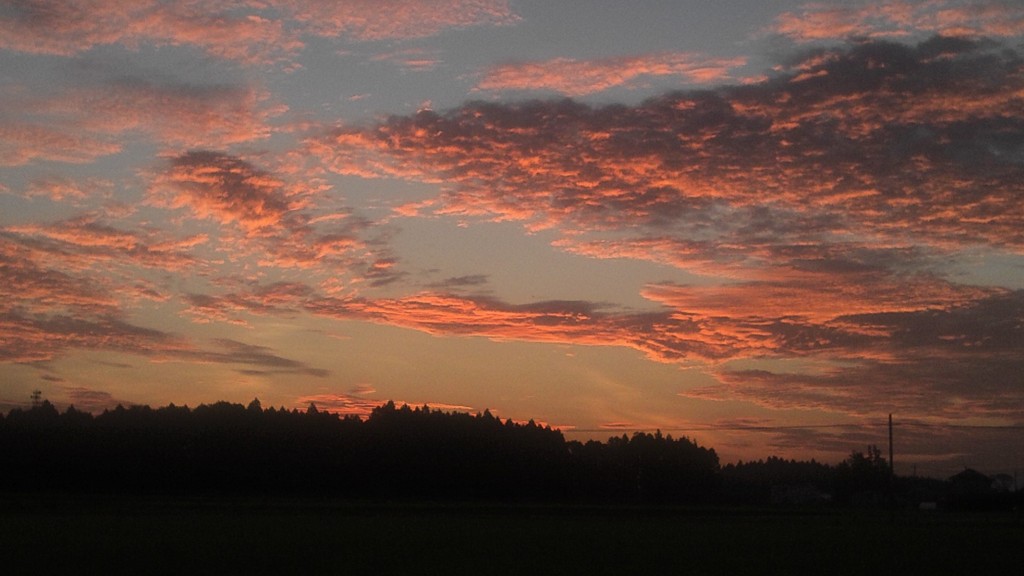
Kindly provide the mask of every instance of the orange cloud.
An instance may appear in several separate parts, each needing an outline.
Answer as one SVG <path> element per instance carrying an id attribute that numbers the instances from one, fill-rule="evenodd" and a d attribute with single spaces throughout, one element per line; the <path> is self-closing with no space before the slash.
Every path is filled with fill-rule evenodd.
<path id="1" fill-rule="evenodd" d="M 1024 34 L 1024 8 L 1010 3 L 993 1 L 964 3 L 953 0 L 937 0 L 922 2 L 898 0 L 882 2 L 858 2 L 833 5 L 818 3 L 807 4 L 799 11 L 787 12 L 777 17 L 770 30 L 800 42 L 846 39 L 852 37 L 901 37 L 919 34 L 937 34 L 961 36 L 977 36 L 1010 37 Z"/>
<path id="2" fill-rule="evenodd" d="M 0 126 L 0 166 L 19 166 L 40 159 L 80 164 L 88 163 L 98 158 L 120 152 L 123 146 L 114 140 L 98 135 L 89 135 L 63 130 L 59 127 L 47 126 L 16 121 Z"/>
<path id="3" fill-rule="evenodd" d="M 157 85 L 139 81 L 125 81 L 119 83 L 71 90 L 48 97 L 24 97 L 17 94 L 0 99 L 0 104 L 19 111 L 19 120 L 0 124 L 0 165 L 17 166 L 40 160 L 50 160 L 73 163 L 89 163 L 101 157 L 119 153 L 133 137 L 153 138 L 161 145 L 179 147 L 219 147 L 262 139 L 271 134 L 267 121 L 284 110 L 268 104 L 269 97 L 265 91 L 246 87 L 230 86 L 199 87 L 182 85 Z"/>
<path id="4" fill-rule="evenodd" d="M 0 362 L 37 362 L 49 360 L 75 349 L 102 350 L 131 353 L 156 358 L 194 359 L 199 357 L 223 362 L 236 361 L 231 355 L 209 356 L 181 337 L 131 323 L 128 314 L 142 302 L 162 302 L 168 300 L 167 287 L 147 279 L 147 272 L 172 273 L 187 269 L 202 272 L 203 266 L 188 251 L 193 247 L 206 241 L 204 237 L 169 238 L 156 229 L 118 229 L 90 214 L 49 224 L 28 224 L 0 229 L 0 341 L 3 349 Z"/>
<path id="5" fill-rule="evenodd" d="M 190 148 L 228 145 L 267 138 L 271 131 L 266 121 L 286 110 L 281 106 L 268 105 L 269 95 L 265 90 L 242 86 L 218 85 L 210 86 L 158 85 L 140 81 L 128 81 L 95 88 L 78 88 L 28 109 L 33 112 L 56 119 L 70 118 L 72 127 L 90 133 L 123 135 L 137 132 L 151 135 L 164 144 Z"/>
<path id="6" fill-rule="evenodd" d="M 853 274 L 846 277 L 840 275 L 822 276 L 815 281 L 755 282 L 697 287 L 663 284 L 649 286 L 642 291 L 645 297 L 679 311 L 704 317 L 759 318 L 795 318 L 805 322 L 824 323 L 843 316 L 871 313 L 906 312 L 927 309 L 945 309 L 979 299 L 1001 291 L 976 287 L 955 285 L 933 278 L 896 278 L 885 275 Z"/>
<path id="7" fill-rule="evenodd" d="M 277 173 L 269 172 L 239 157 L 217 152 L 196 150 L 171 159 L 165 172 L 153 175 L 148 198 L 152 205 L 172 209 L 185 209 L 181 216 L 213 221 L 219 225 L 210 235 L 210 241 L 215 247 L 228 253 L 234 261 L 252 262 L 265 269 L 304 269 L 311 275 L 311 281 L 329 279 L 352 286 L 361 283 L 378 286 L 394 282 L 406 275 L 391 252 L 387 239 L 390 229 L 385 225 L 373 225 L 333 199 L 321 185 L 308 183 L 304 170 L 286 166 Z M 204 312 L 194 315 L 198 318 L 210 315 Z"/>
<path id="8" fill-rule="evenodd" d="M 850 415 L 880 417 L 893 412 L 909 415 L 922 415 L 942 419 L 980 418 L 1004 422 L 1021 422 L 1024 414 L 1020 407 L 1024 396 L 1007 384 L 1024 366 L 1016 357 L 1006 356 L 957 355 L 939 360 L 930 354 L 901 357 L 898 361 L 884 362 L 848 360 L 824 374 L 748 370 L 722 371 L 715 374 L 721 384 L 684 391 L 681 396 L 709 400 L 747 401 L 776 410 L 819 410 Z M 997 377 L 993 382 L 986 377 Z"/>
<path id="9" fill-rule="evenodd" d="M 347 394 L 333 393 L 323 393 L 297 397 L 294 404 L 302 410 L 311 404 L 315 405 L 319 411 L 329 412 L 345 416 L 357 416 L 362 418 L 368 417 L 374 408 L 384 404 L 384 402 Z"/>
<path id="10" fill-rule="evenodd" d="M 161 302 L 169 299 L 165 289 L 143 277 L 139 268 L 172 272 L 196 267 L 196 261 L 180 249 L 181 244 L 172 241 L 157 245 L 161 235 L 152 231 L 147 234 L 123 231 L 86 217 L 45 225 L 28 225 L 0 230 L 0 314 L 6 314 L 6 324 L 0 335 L 11 347 L 13 358 L 23 361 L 38 356 L 45 359 L 68 347 L 102 347 L 105 341 L 116 347 L 119 338 L 125 341 L 119 346 L 130 349 L 129 340 L 135 336 L 155 335 L 155 332 L 137 331 L 122 319 L 126 311 L 144 302 Z M 51 329 L 59 331 L 51 338 L 45 335 Z M 113 334 L 108 341 L 104 339 L 104 332 Z M 84 335 L 74 331 L 78 328 L 86 330 Z M 70 334 L 60 333 L 60 329 L 68 329 Z"/>
<path id="11" fill-rule="evenodd" d="M 587 304 L 554 303 L 514 306 L 496 299 L 428 293 L 392 299 L 316 298 L 305 304 L 311 313 L 381 322 L 439 334 L 467 334 L 491 338 L 631 347 L 660 362 L 703 362 L 722 384 L 686 393 L 696 397 L 746 400 L 775 408 L 814 408 L 850 414 L 874 414 L 884 409 L 950 415 L 960 406 L 994 418 L 1020 419 L 1021 397 L 1006 387 L 1020 371 L 1020 294 L 1003 288 L 956 284 L 953 264 L 980 245 L 1019 255 L 1024 252 L 1021 157 L 1024 123 L 1018 121 L 1024 75 L 1017 51 L 996 41 L 935 37 L 912 45 L 869 39 L 804 55 L 762 81 L 665 95 L 634 106 L 590 106 L 569 100 L 466 104 L 452 110 L 391 117 L 370 126 L 346 126 L 309 143 L 309 150 L 337 173 L 399 178 L 439 184 L 441 196 L 402 210 L 404 217 L 451 215 L 464 219 L 515 220 L 531 230 L 551 229 L 558 248 L 593 257 L 638 259 L 665 264 L 705 276 L 699 285 L 653 283 L 641 293 L 663 307 L 652 313 L 618 313 Z M 765 368 L 739 369 L 736 360 Z"/>
<path id="12" fill-rule="evenodd" d="M 382 61 L 391 63 L 405 70 L 412 71 L 427 71 L 432 70 L 442 64 L 437 52 L 421 48 L 408 48 L 387 53 L 379 54 L 370 58 L 374 61 Z"/>
<path id="13" fill-rule="evenodd" d="M 46 225 L 32 224 L 8 227 L 2 230 L 15 243 L 19 244 L 34 261 L 65 270 L 103 266 L 109 273 L 109 263 L 114 262 L 168 271 L 180 271 L 186 268 L 194 268 L 198 262 L 185 250 L 206 240 L 202 236 L 183 239 L 169 239 L 155 231 L 124 230 L 105 224 L 94 215 L 86 215 Z"/>
<path id="14" fill-rule="evenodd" d="M 236 10 L 248 8 L 244 2 L 221 2 L 213 5 L 207 2 L 187 1 L 168 3 L 152 0 L 139 0 L 128 6 L 115 0 L 85 1 L 62 1 L 37 0 L 8 7 L 0 21 L 0 48 L 40 54 L 72 55 L 98 46 L 116 44 L 135 47 L 142 43 L 158 45 L 194 45 L 214 56 L 258 63 L 274 59 L 275 55 L 286 54 L 302 46 L 283 29 L 282 22 L 265 18 L 250 10 L 248 14 L 239 14 Z"/>
<path id="15" fill-rule="evenodd" d="M 71 349 L 110 350 L 149 355 L 179 355 L 189 352 L 189 343 L 172 335 L 132 324 L 125 319 L 126 311 L 141 301 L 164 301 L 164 289 L 138 276 L 138 266 L 174 271 L 196 263 L 191 257 L 179 251 L 175 242 L 168 242 L 161 246 L 149 243 L 159 237 L 157 233 L 144 234 L 119 230 L 87 217 L 45 225 L 10 227 L 0 232 L 0 362 L 38 362 L 52 359 Z"/>
<path id="16" fill-rule="evenodd" d="M 398 298 L 374 299 L 350 296 L 342 297 L 322 295 L 306 284 L 277 283 L 219 295 L 193 294 L 187 296 L 187 313 L 202 322 L 216 321 L 245 324 L 244 315 L 289 315 L 301 311 L 343 320 L 361 320 L 414 329 L 437 335 L 479 336 L 497 340 L 513 340 L 599 346 L 622 346 L 635 349 L 660 362 L 675 362 L 690 359 L 720 359 L 743 354 L 742 343 L 734 336 L 705 330 L 703 318 L 668 312 L 633 313 L 605 311 L 595 304 L 579 301 L 555 301 L 513 305 L 489 298 L 429 292 Z"/>
<path id="17" fill-rule="evenodd" d="M 344 320 L 361 320 L 408 328 L 442 336 L 478 336 L 490 339 L 626 347 L 640 351 L 653 361 L 670 363 L 705 362 L 719 384 L 685 391 L 684 396 L 706 400 L 745 400 L 776 409 L 812 409 L 861 416 L 875 416 L 885 411 L 951 417 L 960 409 L 976 416 L 1003 419 L 1024 419 L 1020 392 L 1008 385 L 1022 369 L 1023 292 L 964 287 L 920 277 L 921 293 L 908 290 L 903 303 L 885 293 L 887 279 L 854 274 L 833 288 L 840 291 L 817 303 L 814 286 L 788 286 L 780 294 L 776 287 L 751 284 L 722 289 L 659 285 L 649 287 L 644 294 L 669 308 L 647 313 L 609 311 L 588 302 L 556 301 L 514 305 L 490 298 L 428 293 L 389 299 L 343 298 L 324 296 L 301 284 L 273 284 L 219 297 L 197 296 L 190 298 L 197 313 L 218 321 L 234 321 L 244 314 L 291 314 L 298 310 Z M 750 362 L 799 361 L 794 372 L 736 368 L 733 360 Z M 873 295 L 871 281 L 881 290 Z M 897 295 L 898 285 L 887 286 Z"/>
<path id="18" fill-rule="evenodd" d="M 211 342 L 212 345 L 201 350 L 195 349 L 184 350 L 168 356 L 167 360 L 182 360 L 196 362 L 220 363 L 246 366 L 238 370 L 241 374 L 252 375 L 265 375 L 293 373 L 316 377 L 326 377 L 331 373 L 327 370 L 311 367 L 301 362 L 280 356 L 270 348 L 227 339 L 216 339 Z"/>
<path id="19" fill-rule="evenodd" d="M 477 90 L 499 91 L 504 90 L 551 90 L 570 96 L 580 96 L 606 90 L 613 87 L 628 85 L 645 76 L 675 76 L 689 82 L 707 83 L 725 80 L 730 70 L 746 63 L 744 58 L 723 59 L 709 59 L 686 53 L 658 53 L 627 57 L 620 57 L 581 61 L 569 58 L 560 58 L 544 61 L 511 63 L 497 66 L 486 71 L 482 80 L 476 86 Z"/>
<path id="20" fill-rule="evenodd" d="M 393 299 L 370 299 L 321 297 L 305 302 L 305 310 L 324 316 L 347 319 L 357 319 L 410 328 L 438 335 L 464 335 L 481 336 L 497 340 L 514 340 L 600 346 L 621 346 L 637 349 L 656 361 L 673 362 L 689 358 L 712 359 L 725 357 L 735 353 L 730 340 L 703 334 L 698 319 L 679 316 L 666 312 L 642 313 L 616 313 L 604 311 L 589 302 L 558 301 L 511 305 L 493 299 L 466 297 L 436 293 L 422 293 L 416 295 Z"/>
<path id="21" fill-rule="evenodd" d="M 242 0 L 225 0 L 214 3 L 192 0 L 169 3 L 157 0 L 137 0 L 129 6 L 117 0 L 34 0 L 7 7 L 0 17 L 0 48 L 30 53 L 69 56 L 100 46 L 118 44 L 132 49 L 144 44 L 163 46 L 193 46 L 212 56 L 253 65 L 289 62 L 304 46 L 306 35 L 331 38 L 341 36 L 362 41 L 428 37 L 447 29 L 483 25 L 509 25 L 518 21 L 504 0 L 460 0 L 441 3 L 424 0 L 352 0 L 344 2 L 309 2 L 289 0 L 269 0 L 257 2 Z"/>
<path id="22" fill-rule="evenodd" d="M 250 291 L 233 293 L 221 296 L 202 294 L 189 294 L 185 297 L 188 307 L 185 312 L 200 322 L 220 321 L 244 325 L 248 324 L 239 318 L 239 313 L 260 314 L 293 315 L 299 311 L 303 301 L 313 293 L 312 289 L 305 284 L 280 282 L 264 286 L 259 286 Z"/>
<path id="23" fill-rule="evenodd" d="M 809 41 L 827 39 L 841 39 L 865 33 L 868 29 L 867 24 L 868 14 L 851 8 L 829 7 L 818 5 L 799 13 L 795 12 L 784 13 L 776 18 L 771 31 L 802 41 Z"/>
<path id="24" fill-rule="evenodd" d="M 184 342 L 165 333 L 133 325 L 111 316 L 87 316 L 78 318 L 64 315 L 25 314 L 16 309 L 0 311 L 0 334 L 3 338 L 3 346 L 0 350 L 0 362 L 12 362 L 27 363 L 50 360 L 72 349 L 108 350 L 148 355 L 159 354 L 163 355 L 180 353 L 188 347 Z"/>
<path id="25" fill-rule="evenodd" d="M 0 311 L 8 312 L 21 311 L 33 313 L 73 310 L 84 310 L 92 314 L 111 314 L 117 309 L 118 302 L 112 295 L 107 282 L 89 282 L 61 269 L 67 267 L 47 265 L 47 252 L 36 247 L 7 232 L 2 232 L 0 236 L 0 294 Z M 57 256 L 56 263 L 62 262 Z"/>
<path id="26" fill-rule="evenodd" d="M 446 2 L 435 2 L 428 0 L 356 0 L 344 2 L 298 2 L 283 0 L 275 4 L 282 8 L 291 11 L 294 19 L 308 28 L 309 32 L 321 36 L 331 37 L 341 35 L 364 41 L 426 37 L 435 35 L 446 29 L 486 25 L 501 26 L 514 24 L 520 20 L 510 8 L 506 0 L 458 0 Z"/>
<path id="27" fill-rule="evenodd" d="M 188 207 L 197 217 L 215 219 L 224 224 L 235 224 L 251 236 L 269 233 L 285 225 L 285 220 L 297 206 L 286 194 L 284 183 L 239 158 L 215 152 L 194 151 L 175 158 L 168 173 L 157 181 L 154 198 L 172 208 Z"/>
<path id="28" fill-rule="evenodd" d="M 849 234 L 885 245 L 897 242 L 946 247 L 975 243 L 1024 248 L 1024 215 L 1020 208 L 1019 136 L 1024 126 L 1015 119 L 1023 83 L 1019 59 L 1001 48 L 964 40 L 937 38 L 912 46 L 873 41 L 829 52 L 765 82 L 692 93 L 674 93 L 634 106 L 592 107 L 570 101 L 531 101 L 507 104 L 474 102 L 447 112 L 422 111 L 412 116 L 394 116 L 374 126 L 342 128 L 308 146 L 334 172 L 372 177 L 387 176 L 442 184 L 444 193 L 434 213 L 522 222 L 531 229 L 556 228 L 569 232 L 604 232 L 640 226 L 654 230 L 667 229 L 691 242 L 736 245 L 823 242 Z"/>
<path id="29" fill-rule="evenodd" d="M 56 202 L 68 202 L 73 204 L 90 197 L 106 197 L 114 186 L 107 180 L 89 179 L 79 182 L 64 178 L 49 178 L 32 182 L 26 192 L 27 197 L 45 197 Z"/>
<path id="30" fill-rule="evenodd" d="M 48 282 L 43 274 L 43 282 L 36 282 L 32 293 L 22 295 L 17 299 L 11 294 L 0 292 L 4 297 L 0 310 L 0 363 L 33 363 L 51 360 L 73 350 L 99 350 L 133 354 L 149 358 L 154 361 L 174 361 L 236 365 L 241 373 L 261 375 L 265 374 L 294 373 L 323 378 L 329 372 L 278 355 L 271 349 L 226 339 L 198 343 L 174 334 L 134 324 L 123 318 L 124 312 L 113 302 L 87 298 L 95 288 L 87 285 L 76 289 L 60 282 L 66 278 L 54 277 Z M 26 305 L 33 296 L 41 299 L 35 307 Z M 4 281 L 11 280 L 5 267 L 0 272 Z"/>
<path id="31" fill-rule="evenodd" d="M 904 312 L 860 314 L 837 318 L 836 326 L 876 336 L 832 342 L 828 356 L 818 357 L 824 368 L 790 372 L 766 369 L 735 369 L 724 363 L 714 372 L 721 384 L 685 391 L 684 396 L 708 399 L 744 399 L 776 409 L 819 409 L 857 415 L 883 415 L 894 411 L 946 419 L 985 418 L 1014 422 L 1024 421 L 1024 392 L 1015 383 L 1024 367 L 1024 291 L 999 293 L 945 309 L 926 309 Z"/>
<path id="32" fill-rule="evenodd" d="M 295 403 L 298 407 L 303 408 L 313 403 L 319 411 L 330 412 L 345 416 L 357 416 L 363 418 L 368 417 L 374 409 L 384 405 L 388 400 L 376 400 L 351 394 L 335 393 L 322 393 L 312 395 L 302 396 L 296 399 Z M 441 403 L 413 403 L 402 401 L 393 401 L 396 406 L 400 408 L 404 406 L 419 407 L 426 405 L 433 410 L 441 410 L 451 412 L 471 412 L 475 409 L 469 406 Z"/>
<path id="33" fill-rule="evenodd" d="M 62 391 L 68 404 L 74 406 L 77 410 L 94 413 L 99 413 L 105 410 L 112 409 L 119 405 L 123 406 L 133 404 L 130 402 L 118 399 L 108 392 L 102 391 L 80 386 L 63 386 Z"/>

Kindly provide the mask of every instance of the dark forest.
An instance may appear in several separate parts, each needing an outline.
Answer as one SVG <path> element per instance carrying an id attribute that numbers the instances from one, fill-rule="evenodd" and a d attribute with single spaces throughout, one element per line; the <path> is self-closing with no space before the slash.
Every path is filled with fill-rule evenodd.
<path id="1" fill-rule="evenodd" d="M 287 496 L 329 497 L 355 501 L 432 501 L 654 505 L 787 505 L 857 507 L 1009 508 L 1020 504 L 1019 492 L 997 489 L 992 479 L 970 469 L 947 480 L 893 476 L 879 450 L 871 445 L 836 465 L 776 458 L 721 466 L 716 452 L 685 437 L 637 432 L 600 442 L 567 441 L 561 432 L 529 422 L 524 424 L 483 414 L 451 413 L 388 403 L 373 410 L 367 419 L 319 411 L 312 404 L 306 411 L 266 408 L 256 399 L 247 406 L 223 402 L 191 408 L 171 405 L 155 409 L 145 406 L 118 407 L 95 416 L 70 407 L 62 413 L 46 400 L 27 410 L 15 409 L 0 418 L 0 453 L 4 454 L 0 490 L 10 493 L 43 492 L 94 494 Z"/>

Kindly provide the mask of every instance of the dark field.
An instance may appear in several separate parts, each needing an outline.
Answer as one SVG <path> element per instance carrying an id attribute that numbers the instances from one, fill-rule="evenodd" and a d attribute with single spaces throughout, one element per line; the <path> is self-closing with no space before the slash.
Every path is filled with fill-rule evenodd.
<path id="1" fill-rule="evenodd" d="M 652 509 L 621 507 L 484 506 L 468 505 L 379 505 L 340 503 L 218 500 L 19 498 L 0 499 L 0 572 L 7 574 L 355 574 L 906 574 L 1019 574 L 1024 562 L 1024 524 L 1018 514 L 903 513 L 710 509 Z"/>

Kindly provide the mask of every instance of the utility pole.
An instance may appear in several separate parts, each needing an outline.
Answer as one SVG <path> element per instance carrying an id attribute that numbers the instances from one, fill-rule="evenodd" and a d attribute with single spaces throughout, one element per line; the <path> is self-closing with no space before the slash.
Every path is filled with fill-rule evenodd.
<path id="1" fill-rule="evenodd" d="M 888 429 L 889 451 L 889 459 L 890 473 L 893 477 L 895 474 L 894 470 L 893 451 L 893 418 L 890 412 L 888 419 Z"/>
<path id="2" fill-rule="evenodd" d="M 893 420 L 891 412 L 888 419 L 889 458 L 889 467 L 890 471 L 888 484 L 890 516 L 890 523 L 895 522 L 895 475 L 893 463 Z"/>

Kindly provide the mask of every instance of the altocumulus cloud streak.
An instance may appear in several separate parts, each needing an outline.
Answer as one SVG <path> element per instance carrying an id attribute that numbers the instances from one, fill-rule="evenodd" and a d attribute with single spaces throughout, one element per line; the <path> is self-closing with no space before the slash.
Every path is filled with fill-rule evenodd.
<path id="1" fill-rule="evenodd" d="M 144 0 L 127 5 L 116 0 L 78 1 L 31 0 L 8 6 L 0 19 L 0 47 L 31 53 L 73 55 L 99 46 L 117 44 L 137 47 L 141 42 L 159 45 L 192 45 L 214 57 L 254 64 L 285 62 L 305 47 L 307 38 L 346 36 L 362 41 L 427 37 L 446 29 L 480 25 L 509 25 L 519 20 L 503 0 L 463 0 L 441 3 L 419 0 L 357 0 L 346 2 L 305 2 L 300 0 L 224 1 L 213 4 L 199 0 L 176 2 Z"/>
<path id="2" fill-rule="evenodd" d="M 676 76 L 701 82 L 721 81 L 727 76 L 730 69 L 746 62 L 743 58 L 706 60 L 697 55 L 678 53 L 662 53 L 630 57 L 622 57 L 582 61 L 565 58 L 559 58 L 547 61 L 513 63 L 501 65 L 487 70 L 476 88 L 480 90 L 551 90 L 570 96 L 579 96 L 602 91 L 615 86 L 627 85 L 645 76 Z"/>
<path id="3" fill-rule="evenodd" d="M 692 393 L 704 397 L 737 395 L 776 405 L 809 406 L 852 413 L 884 411 L 867 400 L 878 397 L 878 374 L 890 374 L 887 386 L 896 391 L 918 374 L 913 397 L 888 396 L 908 409 L 953 415 L 966 401 L 979 413 L 1020 419 L 1021 391 L 1012 385 L 1020 368 L 1022 317 L 1018 292 L 956 283 L 942 263 L 957 260 L 962 249 L 976 247 L 1019 254 L 1024 244 L 1022 169 L 1024 77 L 1019 54 L 995 41 L 935 37 L 910 45 L 877 39 L 813 50 L 759 83 L 664 95 L 635 106 L 592 106 L 568 100 L 538 100 L 515 103 L 473 103 L 444 112 L 424 111 L 411 116 L 393 116 L 376 125 L 341 129 L 309 144 L 336 173 L 438 182 L 445 190 L 436 200 L 402 212 L 521 222 L 529 229 L 561 232 L 560 248 L 599 258 L 642 258 L 690 270 L 727 283 L 687 286 L 651 285 L 644 295 L 670 309 L 663 320 L 686 328 L 702 346 L 673 347 L 673 354 L 653 354 L 654 358 L 761 358 L 814 357 L 836 363 L 823 375 L 733 371 L 726 363 L 713 370 L 723 384 Z M 527 328 L 478 312 L 479 301 L 461 303 L 432 296 L 405 302 L 422 312 L 411 325 L 433 332 L 477 333 L 499 338 L 548 339 L 550 324 L 532 321 Z M 631 339 L 589 332 L 581 341 L 621 344 Z M 930 320 L 943 326 L 928 339 L 914 337 L 916 327 Z M 627 331 L 646 344 L 663 343 L 664 332 Z M 924 366 L 940 356 L 951 360 L 943 374 Z M 995 398 L 977 379 L 985 378 L 1002 392 Z M 952 319 L 974 318 L 970 326 Z"/>

